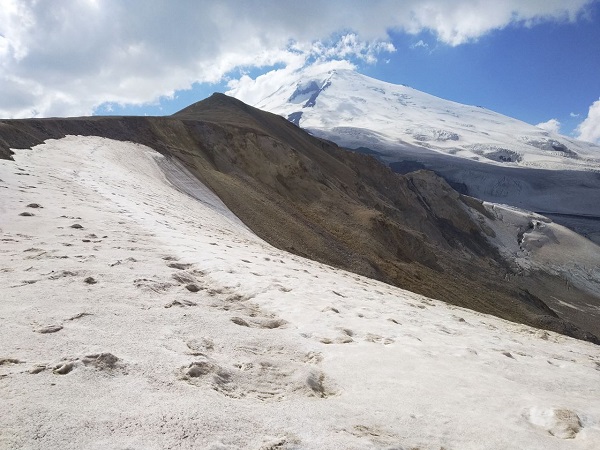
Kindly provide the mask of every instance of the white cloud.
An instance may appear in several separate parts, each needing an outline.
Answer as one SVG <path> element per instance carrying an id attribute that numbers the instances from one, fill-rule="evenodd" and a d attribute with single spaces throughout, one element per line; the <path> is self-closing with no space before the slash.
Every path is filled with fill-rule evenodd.
<path id="1" fill-rule="evenodd" d="M 577 114 L 573 112 L 570 112 L 570 117 L 575 118 L 580 117 L 580 114 Z"/>
<path id="2" fill-rule="evenodd" d="M 418 42 L 412 45 L 411 46 L 412 49 L 418 48 L 420 47 L 426 49 L 430 48 L 429 47 L 429 45 L 422 40 L 419 40 Z"/>
<path id="3" fill-rule="evenodd" d="M 396 51 L 394 45 L 389 42 L 377 40 L 373 42 L 369 42 L 361 41 L 356 34 L 352 33 L 344 34 L 336 43 L 324 43 L 320 41 L 313 43 L 310 53 L 321 59 L 343 59 L 351 57 L 360 59 L 370 64 L 376 62 L 378 54 L 384 52 L 390 53 Z"/>
<path id="4" fill-rule="evenodd" d="M 579 125 L 576 130 L 579 139 L 593 143 L 600 144 L 600 98 L 590 106 L 588 114 L 585 120 L 581 123 Z"/>
<path id="5" fill-rule="evenodd" d="M 301 69 L 304 65 L 289 65 L 284 68 L 270 71 L 259 76 L 255 80 L 245 74 L 239 79 L 229 81 L 228 86 L 230 89 L 227 94 L 239 99 L 250 105 L 254 105 L 275 91 L 291 78 L 291 74 Z M 303 69 L 303 73 L 308 77 L 336 69 L 356 69 L 353 64 L 345 60 L 335 60 L 331 61 L 319 61 L 311 64 Z"/>
<path id="6" fill-rule="evenodd" d="M 400 2 L 393 0 L 307 0 L 300 2 L 249 0 L 181 0 L 174 2 L 166 0 L 102 0 L 66 0 L 58 2 L 26 0 L 2 0 L 0 11 L 0 117 L 22 117 L 32 115 L 34 110 L 41 115 L 67 115 L 90 114 L 98 105 L 108 102 L 138 104 L 155 101 L 162 96 L 172 96 L 176 90 L 190 88 L 194 82 L 216 82 L 233 69 L 271 66 L 278 64 L 292 67 L 307 59 L 350 59 L 372 64 L 380 54 L 393 51 L 388 32 L 392 30 L 413 33 L 429 30 L 444 44 L 457 45 L 474 40 L 491 31 L 513 24 L 529 26 L 542 21 L 574 21 L 593 0 L 505 0 L 501 2 L 482 0 L 407 0 Z"/>
<path id="7" fill-rule="evenodd" d="M 583 7 L 591 2 L 583 0 L 575 0 L 567 2 L 560 0 L 515 0 L 491 1 L 485 0 L 445 1 L 438 1 L 420 2 L 420 5 L 412 5 L 413 16 L 411 21 L 404 25 L 406 29 L 416 33 L 424 29 L 433 31 L 440 41 L 452 45 L 458 45 L 477 39 L 490 31 L 504 28 L 512 24 L 519 24 L 529 27 L 546 20 L 574 21 L 581 12 Z"/>
<path id="8" fill-rule="evenodd" d="M 560 122 L 556 119 L 551 119 L 546 122 L 543 122 L 536 125 L 536 126 L 549 132 L 555 133 L 558 134 L 560 133 L 560 126 L 561 126 Z"/>

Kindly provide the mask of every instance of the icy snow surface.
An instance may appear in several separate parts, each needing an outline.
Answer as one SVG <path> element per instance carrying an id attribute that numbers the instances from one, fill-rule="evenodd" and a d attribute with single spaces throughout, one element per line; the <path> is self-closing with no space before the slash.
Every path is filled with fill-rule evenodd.
<path id="1" fill-rule="evenodd" d="M 315 75 L 298 72 L 275 92 L 252 106 L 284 116 L 317 135 L 324 136 L 348 148 L 365 147 L 378 151 L 390 162 L 395 161 L 403 146 L 409 145 L 486 163 L 505 166 L 571 170 L 600 169 L 600 146 L 568 138 L 486 109 L 445 100 L 402 85 L 394 85 L 365 76 L 351 70 L 336 70 Z"/>
<path id="2" fill-rule="evenodd" d="M 143 146 L 97 138 L 72 136 L 15 153 L 15 162 L 0 161 L 0 448 L 5 449 L 198 449 L 482 449 L 597 449 L 600 441 L 600 347 L 451 306 L 277 250 L 250 233 L 204 186 L 185 175 L 179 166 Z"/>

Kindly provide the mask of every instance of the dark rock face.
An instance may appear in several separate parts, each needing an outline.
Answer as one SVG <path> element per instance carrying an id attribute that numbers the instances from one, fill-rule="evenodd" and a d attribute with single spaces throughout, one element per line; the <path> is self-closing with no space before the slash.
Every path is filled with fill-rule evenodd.
<path id="1" fill-rule="evenodd" d="M 304 87 L 298 86 L 297 88 L 287 101 L 291 102 L 295 102 L 293 101 L 300 96 L 304 96 L 310 93 L 310 97 L 306 101 L 303 106 L 303 108 L 310 107 L 314 107 L 316 103 L 317 98 L 321 92 L 331 85 L 331 83 L 329 80 L 320 87 L 314 80 L 311 83 Z"/>
<path id="2" fill-rule="evenodd" d="M 300 121 L 303 114 L 303 112 L 299 111 L 301 112 L 295 112 L 289 115 L 288 116 L 288 121 L 289 121 L 297 126 L 300 126 Z"/>
<path id="3" fill-rule="evenodd" d="M 293 102 L 297 97 L 308 94 L 312 94 L 311 95 L 320 90 L 320 88 L 316 82 L 312 81 L 308 86 L 302 87 L 298 86 L 294 92 L 290 97 L 288 100 L 289 102 Z"/>
<path id="4" fill-rule="evenodd" d="M 480 224 L 472 219 L 468 208 L 480 209 L 481 201 L 464 197 L 433 172 L 421 170 L 403 175 L 396 174 L 369 155 L 346 151 L 329 142 L 311 136 L 281 117 L 261 111 L 221 94 L 216 94 L 169 117 L 97 117 L 62 119 L 39 119 L 0 121 L 0 152 L 7 158 L 10 148 L 28 148 L 50 138 L 59 138 L 68 134 L 93 135 L 143 144 L 180 161 L 200 180 L 214 191 L 235 214 L 260 237 L 279 248 L 428 296 L 511 320 L 586 338 L 578 329 L 556 322 L 556 316 L 534 292 L 525 294 L 519 282 L 505 280 L 510 266 L 487 241 Z"/>

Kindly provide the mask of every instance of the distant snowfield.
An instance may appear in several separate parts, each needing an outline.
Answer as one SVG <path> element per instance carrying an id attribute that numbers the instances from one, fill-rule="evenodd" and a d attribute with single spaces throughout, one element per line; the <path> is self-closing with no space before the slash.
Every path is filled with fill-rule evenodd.
<path id="1" fill-rule="evenodd" d="M 335 70 L 318 74 L 297 73 L 276 91 L 252 106 L 284 116 L 303 128 L 349 148 L 366 147 L 379 152 L 384 160 L 391 162 L 402 160 L 406 145 L 494 165 L 559 170 L 600 170 L 600 146 L 559 135 L 481 107 L 466 105 L 442 99 L 403 85 L 396 85 L 371 78 L 350 70 Z"/>
<path id="2" fill-rule="evenodd" d="M 544 216 L 514 207 L 484 202 L 484 206 L 496 220 L 489 220 L 480 215 L 479 220 L 484 222 L 493 230 L 495 235 L 491 240 L 503 254 L 512 260 L 523 270 L 540 270 L 559 276 L 573 285 L 596 296 L 600 296 L 600 247 L 592 242 L 569 229 L 553 222 Z M 598 311 L 600 305 L 588 305 L 591 310 Z"/>
<path id="3" fill-rule="evenodd" d="M 600 347 L 454 307 L 277 250 L 253 235 L 206 189 L 166 159 L 147 147 L 99 138 L 71 136 L 16 153 L 14 162 L 0 160 L 0 449 L 42 449 L 196 449 L 440 449 L 597 449 L 600 436 Z"/>

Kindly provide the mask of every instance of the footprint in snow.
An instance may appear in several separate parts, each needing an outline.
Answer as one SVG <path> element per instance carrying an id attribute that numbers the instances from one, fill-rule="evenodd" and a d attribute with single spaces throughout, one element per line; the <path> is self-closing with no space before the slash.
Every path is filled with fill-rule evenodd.
<path id="1" fill-rule="evenodd" d="M 167 264 L 168 267 L 171 268 L 179 270 L 185 270 L 190 268 L 191 266 L 192 268 L 192 264 L 175 262 L 172 262 Z"/>
<path id="2" fill-rule="evenodd" d="M 53 373 L 56 374 L 61 375 L 65 375 L 69 373 L 73 370 L 75 366 L 75 362 L 73 361 L 67 361 L 69 362 L 60 363 L 54 366 Z M 38 373 L 40 372 L 36 372 L 34 373 Z"/>
<path id="3" fill-rule="evenodd" d="M 111 353 L 105 352 L 103 353 L 94 354 L 86 355 L 82 360 L 84 366 L 93 368 L 100 371 L 107 371 L 109 372 L 117 370 L 124 371 L 125 367 L 121 359 Z"/>
<path id="4" fill-rule="evenodd" d="M 205 356 L 216 348 L 213 340 L 206 337 L 201 338 L 187 340 L 185 343 L 190 352 L 186 353 L 193 356 Z"/>
<path id="5" fill-rule="evenodd" d="M 283 401 L 293 394 L 302 395 L 312 397 L 326 398 L 336 394 L 331 382 L 323 372 L 313 368 L 307 371 L 302 369 L 304 365 L 293 368 L 288 361 L 282 362 L 260 359 L 236 363 L 229 368 L 221 366 L 213 358 L 203 357 L 179 369 L 181 379 L 196 387 L 207 386 L 225 396 L 236 399 L 247 398 L 254 398 L 260 401 Z"/>
<path id="6" fill-rule="evenodd" d="M 127 375 L 126 366 L 122 360 L 111 353 L 104 352 L 87 355 L 82 358 L 67 359 L 63 360 L 58 363 L 51 366 L 53 373 L 59 375 L 66 375 L 70 373 L 77 367 L 82 365 L 86 368 L 90 368 L 95 370 L 112 374 L 118 372 Z M 38 364 L 29 370 L 29 374 L 37 374 L 49 368 L 48 364 Z"/>
<path id="7" fill-rule="evenodd" d="M 164 306 L 166 308 L 170 308 L 174 306 L 185 307 L 197 306 L 197 303 L 194 302 L 186 299 L 176 299 L 169 303 Z"/>
<path id="8" fill-rule="evenodd" d="M 51 280 L 57 280 L 62 278 L 69 277 L 77 276 L 79 272 L 75 271 L 73 271 L 64 270 L 54 273 L 48 277 Z"/>
<path id="9" fill-rule="evenodd" d="M 237 325 L 251 328 L 272 329 L 280 328 L 284 327 L 288 323 L 284 320 L 275 318 L 276 319 L 262 319 L 246 320 L 242 318 L 238 317 L 233 317 L 229 320 Z"/>
<path id="10" fill-rule="evenodd" d="M 318 341 L 324 344 L 346 344 L 354 342 L 354 338 L 355 334 L 352 330 L 345 328 L 340 328 L 338 337 L 332 338 L 324 337 L 318 338 Z"/>
<path id="11" fill-rule="evenodd" d="M 134 285 L 138 288 L 151 291 L 160 294 L 164 294 L 166 291 L 175 286 L 173 283 L 163 282 L 149 279 L 145 278 L 134 279 Z"/>
<path id="12" fill-rule="evenodd" d="M 342 429 L 342 431 L 346 432 L 356 437 L 369 439 L 373 443 L 380 447 L 383 445 L 387 446 L 398 442 L 400 437 L 377 426 L 368 426 L 360 424 L 348 429 Z M 395 446 L 389 448 L 396 448 Z"/>
<path id="13" fill-rule="evenodd" d="M 18 359 L 14 358 L 0 358 L 0 366 L 5 366 L 21 364 L 24 362 Z"/>
<path id="14" fill-rule="evenodd" d="M 523 413 L 523 418 L 536 427 L 544 431 L 548 434 L 557 438 L 564 439 L 574 439 L 582 429 L 583 425 L 580 418 L 576 412 L 565 408 L 548 408 L 532 407 Z"/>
<path id="15" fill-rule="evenodd" d="M 51 325 L 43 326 L 36 329 L 35 328 L 35 332 L 42 334 L 48 334 L 55 333 L 63 329 L 63 326 L 58 324 L 53 324 Z"/>

